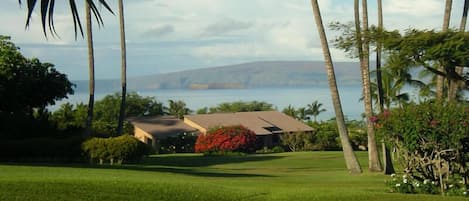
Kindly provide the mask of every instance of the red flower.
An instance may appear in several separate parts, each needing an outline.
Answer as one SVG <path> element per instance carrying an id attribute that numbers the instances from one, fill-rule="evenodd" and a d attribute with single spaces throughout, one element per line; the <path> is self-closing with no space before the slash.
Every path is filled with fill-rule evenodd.
<path id="1" fill-rule="evenodd" d="M 370 116 L 370 121 L 373 123 L 377 123 L 379 119 L 377 116 L 372 116 L 371 118 Z"/>

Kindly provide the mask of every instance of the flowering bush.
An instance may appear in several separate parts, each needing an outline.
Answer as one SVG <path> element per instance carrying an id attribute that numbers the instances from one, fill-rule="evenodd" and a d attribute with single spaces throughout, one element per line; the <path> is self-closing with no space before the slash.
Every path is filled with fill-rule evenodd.
<path id="1" fill-rule="evenodd" d="M 208 154 L 218 153 L 223 154 L 229 152 L 238 152 L 251 153 L 255 151 L 256 138 L 256 134 L 250 130 L 242 126 L 230 126 L 228 127 L 222 127 L 210 130 L 205 134 L 201 134 L 199 135 L 195 144 L 195 151 L 199 153 L 203 153 Z"/>
<path id="2" fill-rule="evenodd" d="M 395 174 L 391 174 L 391 180 L 387 181 L 386 183 L 389 188 L 390 192 L 407 193 L 435 194 L 441 193 L 439 187 L 438 181 L 432 181 L 427 179 L 420 181 L 416 179 L 411 176 L 405 174 L 401 176 Z M 455 196 L 467 196 L 468 190 L 461 181 L 457 182 L 452 180 L 445 189 L 445 194 Z"/>
<path id="3" fill-rule="evenodd" d="M 452 103 L 439 103 L 427 102 L 419 104 L 411 104 L 390 111 L 386 111 L 381 114 L 370 119 L 373 121 L 378 132 L 398 153 L 397 161 L 400 161 L 405 173 L 417 181 L 421 181 L 419 185 L 426 181 L 432 181 L 438 185 L 439 192 L 443 194 L 450 192 L 450 185 L 456 186 L 453 181 L 466 181 L 462 184 L 464 189 L 467 184 L 469 172 L 466 166 L 467 156 L 469 149 L 469 119 L 468 106 L 464 104 Z M 433 193 L 433 189 L 422 190 L 427 193 Z M 412 190 L 417 192 L 426 186 L 425 185 L 421 188 Z M 399 187 L 403 186 L 401 182 Z M 397 189 L 396 192 L 402 192 Z"/>

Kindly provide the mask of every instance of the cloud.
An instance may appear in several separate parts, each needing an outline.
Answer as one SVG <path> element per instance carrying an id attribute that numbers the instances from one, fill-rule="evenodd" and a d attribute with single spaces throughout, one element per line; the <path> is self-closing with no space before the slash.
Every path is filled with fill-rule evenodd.
<path id="1" fill-rule="evenodd" d="M 159 37 L 174 33 L 175 32 L 175 28 L 171 25 L 167 24 L 165 25 L 161 25 L 151 28 L 143 33 L 142 32 L 142 37 Z"/>
<path id="2" fill-rule="evenodd" d="M 444 8 L 444 1 L 438 0 L 415 0 L 411 1 L 407 0 L 395 0 L 391 1 L 386 1 L 384 4 L 384 11 L 388 13 L 420 17 L 426 17 L 431 16 L 438 15 L 443 12 Z"/>
<path id="3" fill-rule="evenodd" d="M 220 35 L 239 31 L 249 29 L 255 25 L 251 22 L 239 21 L 234 19 L 228 18 L 217 21 L 217 22 L 210 24 L 204 28 L 203 33 L 203 35 Z"/>

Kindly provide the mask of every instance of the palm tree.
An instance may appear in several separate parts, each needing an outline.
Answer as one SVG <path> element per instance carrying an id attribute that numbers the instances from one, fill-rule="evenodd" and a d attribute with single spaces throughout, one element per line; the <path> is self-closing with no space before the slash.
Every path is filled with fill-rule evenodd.
<path id="1" fill-rule="evenodd" d="M 91 134 L 92 125 L 93 119 L 94 97 L 95 87 L 94 58 L 94 54 L 92 30 L 91 12 L 91 8 L 89 4 L 87 3 L 86 2 L 85 9 L 86 27 L 88 51 L 88 55 L 89 77 L 89 97 L 87 118 L 86 125 L 86 136 L 90 136 Z"/>
<path id="2" fill-rule="evenodd" d="M 44 35 L 47 36 L 47 31 L 46 27 L 49 26 L 49 31 L 53 36 L 57 35 L 55 28 L 54 22 L 54 18 L 55 0 L 40 0 L 40 4 L 41 9 L 40 13 L 41 19 L 41 23 Z M 70 10 L 72 14 L 75 34 L 76 39 L 79 31 L 82 36 L 84 36 L 78 9 L 75 0 L 69 0 Z M 96 19 L 97 19 L 98 25 L 103 25 L 103 21 L 99 10 L 94 0 L 85 0 L 90 7 Z M 32 14 L 38 1 L 39 0 L 27 0 L 27 7 L 28 11 L 27 12 L 26 27 L 29 27 L 31 22 Z M 104 6 L 109 12 L 113 13 L 112 9 L 111 9 L 106 0 L 97 0 L 100 4 Z M 22 0 L 18 0 L 19 4 L 22 5 Z"/>
<path id="3" fill-rule="evenodd" d="M 296 119 L 298 119 L 297 111 L 296 110 L 292 105 L 288 105 L 287 107 L 282 110 L 283 113 L 292 117 Z"/>
<path id="4" fill-rule="evenodd" d="M 382 47 L 382 42 L 380 38 L 378 41 L 377 39 L 376 54 L 376 69 L 377 89 L 378 95 L 377 100 L 378 98 L 378 105 L 377 103 L 380 112 L 382 113 L 384 110 L 383 95 L 383 91 L 381 73 L 381 67 Z M 382 0 L 377 0 L 378 16 L 378 31 L 381 35 L 384 29 L 383 21 L 382 4 Z"/>
<path id="5" fill-rule="evenodd" d="M 184 115 L 189 114 L 192 112 L 189 108 L 186 107 L 186 103 L 180 100 L 177 101 L 173 100 L 168 100 L 169 104 L 169 107 L 165 109 L 167 110 L 166 113 L 170 115 L 172 115 L 180 119 L 184 119 Z"/>
<path id="6" fill-rule="evenodd" d="M 124 14 L 123 4 L 123 0 L 119 0 L 118 3 L 120 31 L 121 54 L 121 88 L 122 86 L 121 100 L 119 116 L 117 131 L 118 135 L 122 134 L 124 119 L 125 119 L 126 97 L 126 70 L 127 66 L 126 53 L 125 29 Z"/>
<path id="7" fill-rule="evenodd" d="M 88 54 L 89 62 L 88 60 L 89 70 L 89 99 L 85 135 L 89 136 L 91 132 L 93 118 L 94 96 L 95 83 L 94 72 L 94 53 L 92 33 L 91 13 L 92 11 L 97 21 L 99 26 L 103 24 L 103 21 L 100 13 L 95 3 L 95 1 L 91 0 L 86 0 L 85 7 L 86 28 L 87 36 Z M 54 0 L 41 0 L 41 22 L 44 35 L 47 37 L 46 25 L 48 25 L 50 32 L 53 36 L 57 34 L 55 30 L 53 14 L 54 14 L 55 2 Z M 76 39 L 79 31 L 83 37 L 83 31 L 79 14 L 78 9 L 74 0 L 69 0 L 70 8 L 72 14 L 74 26 L 75 34 Z M 28 9 L 26 23 L 26 27 L 30 26 L 30 23 L 34 9 L 38 0 L 28 0 L 27 5 Z M 98 0 L 109 12 L 113 13 L 111 9 L 105 0 Z M 19 0 L 19 4 L 21 5 L 23 1 Z"/>
<path id="8" fill-rule="evenodd" d="M 446 0 L 445 7 L 445 8 L 442 31 L 444 32 L 448 30 L 451 16 L 452 0 Z M 444 95 L 444 85 L 445 77 L 444 77 L 440 75 L 435 75 L 437 76 L 436 89 L 436 95 L 438 100 L 442 100 Z M 444 66 L 439 65 L 438 68 L 439 71 L 442 72 L 444 71 Z"/>
<path id="9" fill-rule="evenodd" d="M 451 81 L 448 94 L 448 99 L 449 101 L 454 100 L 456 99 L 458 91 L 459 91 L 460 87 L 464 85 L 464 83 L 459 81 L 453 81 L 452 79 L 452 83 Z M 459 28 L 461 32 L 465 32 L 466 25 L 467 21 L 467 17 L 469 4 L 469 0 L 464 0 L 463 13 L 461 19 L 460 26 Z M 463 73 L 464 68 L 462 67 L 456 67 L 456 73 L 461 76 L 462 76 L 464 72 Z"/>
<path id="10" fill-rule="evenodd" d="M 359 53 L 360 65 L 362 80 L 363 91 L 365 112 L 367 125 L 368 145 L 369 170 L 375 172 L 382 171 L 379 159 L 374 127 L 370 119 L 373 115 L 373 111 L 371 93 L 371 86 L 369 64 L 369 51 L 370 47 L 369 42 L 368 23 L 367 4 L 367 0 L 362 0 L 362 9 L 363 15 L 362 19 L 363 34 L 360 29 L 359 10 L 359 0 L 354 0 L 354 7 L 356 32 L 357 48 Z"/>
<path id="11" fill-rule="evenodd" d="M 321 108 L 323 104 L 318 102 L 317 100 L 312 103 L 307 105 L 308 109 L 310 115 L 312 115 L 314 119 L 314 122 L 317 122 L 317 116 L 321 113 L 326 111 L 326 109 L 322 108 Z"/>
<path id="12" fill-rule="evenodd" d="M 303 120 L 308 120 L 308 110 L 304 107 L 300 107 L 296 112 L 298 119 L 302 120 L 305 121 Z"/>
<path id="13" fill-rule="evenodd" d="M 342 146 L 345 160 L 347 168 L 351 174 L 358 174 L 362 172 L 361 168 L 355 155 L 352 148 L 349 138 L 342 109 L 341 103 L 336 81 L 334 69 L 330 52 L 327 38 L 325 33 L 321 15 L 317 0 L 311 0 L 312 8 L 320 39 L 324 57 L 325 59 L 325 63 L 331 95 L 332 100 L 336 116 L 336 120 L 338 128 Z"/>

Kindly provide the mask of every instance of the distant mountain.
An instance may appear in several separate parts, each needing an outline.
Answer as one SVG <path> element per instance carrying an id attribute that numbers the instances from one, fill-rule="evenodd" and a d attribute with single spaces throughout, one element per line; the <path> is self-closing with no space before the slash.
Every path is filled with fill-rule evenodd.
<path id="1" fill-rule="evenodd" d="M 298 87 L 315 86 L 327 86 L 327 75 L 322 61 L 261 61 L 232 65 L 198 69 L 162 74 L 134 77 L 128 79 L 128 90 L 131 91 L 137 90 L 138 91 L 160 89 L 209 89 L 232 88 Z M 355 62 L 335 62 L 335 69 L 337 80 L 340 85 L 359 85 L 361 82 L 360 75 L 359 64 Z M 114 80 L 96 80 L 96 92 L 111 92 L 120 90 L 120 81 L 116 79 Z M 88 88 L 88 81 L 74 81 L 77 86 L 76 92 L 87 92 Z"/>

